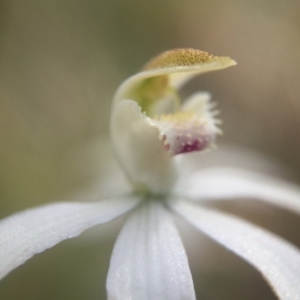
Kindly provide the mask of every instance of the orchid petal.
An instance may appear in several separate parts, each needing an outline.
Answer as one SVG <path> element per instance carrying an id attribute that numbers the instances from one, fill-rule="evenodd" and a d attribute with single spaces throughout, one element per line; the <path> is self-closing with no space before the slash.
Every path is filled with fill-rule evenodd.
<path id="1" fill-rule="evenodd" d="M 218 132 L 214 122 L 213 114 L 199 112 L 199 102 L 203 108 L 210 109 L 206 99 L 197 97 L 197 110 L 192 112 L 188 109 L 181 111 L 181 99 L 177 90 L 183 82 L 195 75 L 232 66 L 236 63 L 228 57 L 219 57 L 200 50 L 190 49 L 176 49 L 163 53 L 152 60 L 146 65 L 143 71 L 127 79 L 119 88 L 114 97 L 110 127 L 113 145 L 117 158 L 136 189 L 146 190 L 161 194 L 166 192 L 179 176 L 177 170 L 176 163 L 171 157 L 180 154 L 197 151 L 204 151 L 211 147 Z"/>
<path id="2" fill-rule="evenodd" d="M 138 201 L 135 197 L 123 197 L 117 199 L 113 199 L 94 203 L 57 203 L 43 206 L 17 213 L 0 221 L 0 279 L 7 275 L 11 271 L 26 261 L 34 255 L 43 251 L 51 247 L 64 240 L 75 237 L 87 229 L 98 224 L 108 222 L 123 214 L 134 207 Z"/>
<path id="3" fill-rule="evenodd" d="M 170 204 L 177 213 L 194 226 L 230 250 L 244 259 L 256 268 L 263 276 L 280 299 L 285 300 L 293 300 L 300 299 L 300 250 L 288 242 L 263 229 L 229 214 L 211 211 L 211 210 L 195 206 L 182 201 L 171 203 Z"/>
<path id="4" fill-rule="evenodd" d="M 157 299 L 172 300 L 190 300 L 195 299 L 192 277 L 191 276 L 185 251 L 177 231 L 167 210 L 159 203 L 151 201 L 132 213 L 125 224 L 115 245 L 112 257 L 107 281 L 108 299 L 113 300 L 144 299 L 143 300 Z"/>
<path id="5" fill-rule="evenodd" d="M 292 211 L 293 212 L 300 213 L 300 189 L 297 185 L 286 182 L 282 180 L 271 178 L 270 176 L 258 174 L 257 173 L 244 170 L 232 168 L 210 168 L 212 169 L 203 170 L 193 174 L 185 183 L 175 191 L 175 193 L 194 200 L 222 200 L 238 198 L 244 199 L 249 198 L 269 203 Z"/>

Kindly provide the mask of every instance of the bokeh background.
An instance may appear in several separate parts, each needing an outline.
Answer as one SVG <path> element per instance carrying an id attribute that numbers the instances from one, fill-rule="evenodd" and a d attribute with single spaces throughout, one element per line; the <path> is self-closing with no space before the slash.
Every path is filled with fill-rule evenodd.
<path id="1" fill-rule="evenodd" d="M 166 49 L 182 47 L 198 48 L 215 54 L 232 56 L 238 63 L 237 67 L 220 72 L 207 74 L 192 80 L 182 91 L 183 97 L 199 90 L 211 91 L 222 113 L 224 135 L 220 140 L 216 154 L 198 157 L 208 164 L 242 165 L 300 183 L 300 83 L 300 35 L 299 2 L 295 0 L 263 1 L 237 0 L 174 0 L 146 1 L 62 0 L 28 1 L 0 0 L 0 218 L 19 210 L 52 201 L 101 199 L 109 194 L 109 190 L 118 191 L 120 174 L 116 174 L 117 166 L 110 158 L 111 149 L 108 140 L 108 127 L 111 99 L 116 88 L 125 78 L 134 73 L 150 58 Z M 0 283 L 0 300 L 50 300 L 105 299 L 105 281 L 111 251 L 122 221 L 118 221 L 92 229 L 78 239 L 67 241 L 40 255 L 12 273 Z M 275 299 L 270 289 L 254 269 L 188 226 L 178 221 L 188 253 L 198 299 Z M 241 203 L 234 201 L 229 203 L 218 203 L 219 208 L 237 214 L 268 228 L 300 246 L 299 232 L 300 220 L 293 214 L 250 201 Z"/>

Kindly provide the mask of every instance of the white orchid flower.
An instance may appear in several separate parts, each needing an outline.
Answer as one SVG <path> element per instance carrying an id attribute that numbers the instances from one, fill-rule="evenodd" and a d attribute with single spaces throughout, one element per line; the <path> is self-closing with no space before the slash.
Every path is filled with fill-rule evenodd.
<path id="1" fill-rule="evenodd" d="M 195 292 L 186 254 L 180 237 L 173 223 L 171 214 L 175 213 L 219 243 L 247 261 L 259 271 L 280 299 L 290 300 L 300 299 L 300 251 L 287 241 L 255 225 L 229 214 L 215 211 L 201 206 L 201 201 L 206 200 L 244 198 L 252 198 L 288 209 L 296 213 L 300 213 L 300 189 L 294 185 L 250 172 L 227 168 L 206 169 L 195 173 L 180 184 L 176 183 L 180 172 L 180 158 L 188 152 L 197 151 L 204 151 L 213 147 L 216 136 L 220 131 L 207 93 L 197 93 L 182 103 L 177 91 L 185 81 L 195 75 L 232 66 L 236 63 L 228 57 L 218 57 L 199 50 L 187 49 L 179 49 L 165 52 L 148 63 L 143 71 L 131 77 L 123 83 L 116 93 L 112 109 L 111 126 L 111 136 L 116 156 L 132 185 L 132 193 L 97 202 L 87 203 L 55 203 L 21 212 L 0 221 L 0 279 L 36 254 L 41 252 L 66 239 L 77 236 L 85 230 L 95 225 L 110 221 L 127 212 L 129 213 L 115 246 L 112 256 L 107 281 L 107 289 L 108 299 L 121 300 L 131 299 L 136 300 L 195 300 Z"/>

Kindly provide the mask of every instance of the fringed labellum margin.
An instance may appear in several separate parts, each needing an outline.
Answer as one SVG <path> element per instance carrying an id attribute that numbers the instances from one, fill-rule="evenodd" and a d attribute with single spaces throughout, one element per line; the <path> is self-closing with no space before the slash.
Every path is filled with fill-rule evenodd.
<path id="1" fill-rule="evenodd" d="M 216 113 L 213 109 L 208 93 L 197 93 L 183 102 L 178 93 L 178 89 L 188 80 L 194 76 L 203 73 L 226 68 L 237 63 L 228 57 L 219 57 L 200 50 L 190 49 L 176 49 L 165 52 L 151 60 L 142 71 L 126 80 L 118 89 L 114 98 L 110 127 L 113 146 L 117 157 L 124 170 L 136 189 L 160 194 L 168 191 L 177 178 L 176 161 L 173 156 L 196 151 L 203 151 L 212 147 L 216 136 L 220 131 L 217 126 L 218 121 L 215 117 Z"/>

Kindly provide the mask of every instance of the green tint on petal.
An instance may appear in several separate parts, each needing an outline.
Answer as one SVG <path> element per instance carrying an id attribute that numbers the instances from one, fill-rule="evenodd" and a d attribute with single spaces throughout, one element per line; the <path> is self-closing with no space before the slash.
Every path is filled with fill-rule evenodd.
<path id="1" fill-rule="evenodd" d="M 155 77 L 151 77 L 143 80 L 142 82 L 133 89 L 131 93 L 130 98 L 136 101 L 142 109 L 142 111 L 147 113 L 147 115 L 151 115 L 152 107 L 156 107 L 158 102 L 164 101 L 164 99 L 172 99 L 172 98 L 176 99 L 176 91 L 170 87 L 169 82 L 169 77 L 166 75 L 160 75 Z"/>
<path id="2" fill-rule="evenodd" d="M 216 135 L 221 131 L 216 127 L 215 111 L 213 111 L 207 94 L 197 94 L 189 101 L 183 104 L 179 95 L 178 90 L 186 81 L 196 75 L 211 71 L 223 69 L 236 64 L 232 59 L 213 55 L 203 51 L 192 49 L 174 49 L 163 53 L 151 60 L 142 71 L 124 81 L 115 94 L 113 103 L 110 129 L 115 152 L 120 163 L 136 189 L 143 190 L 159 194 L 168 192 L 178 175 L 176 161 L 173 156 L 195 151 L 203 151 L 212 147 Z"/>
<path id="3" fill-rule="evenodd" d="M 138 101 L 134 98 L 137 91 L 146 84 L 147 85 L 146 79 L 157 77 L 160 77 L 156 83 L 156 92 L 163 94 L 167 86 L 163 86 L 166 81 L 165 77 L 167 74 L 169 86 L 176 90 L 178 88 L 188 80 L 197 75 L 212 71 L 224 69 L 228 67 L 236 65 L 235 61 L 228 57 L 217 56 L 204 51 L 192 49 L 173 49 L 165 52 L 157 56 L 148 63 L 145 66 L 142 71 L 130 77 L 120 86 L 115 95 L 115 102 L 121 101 L 123 99 L 131 99 Z"/>

